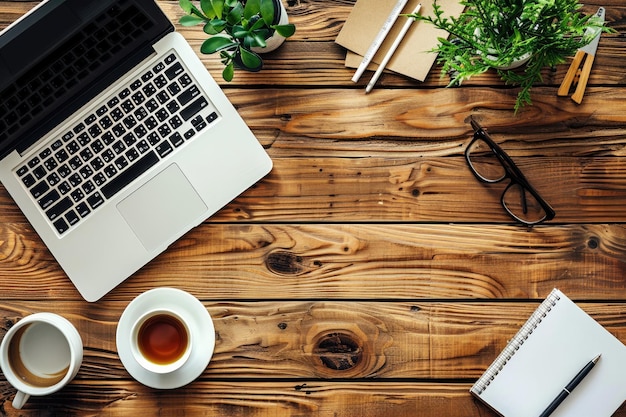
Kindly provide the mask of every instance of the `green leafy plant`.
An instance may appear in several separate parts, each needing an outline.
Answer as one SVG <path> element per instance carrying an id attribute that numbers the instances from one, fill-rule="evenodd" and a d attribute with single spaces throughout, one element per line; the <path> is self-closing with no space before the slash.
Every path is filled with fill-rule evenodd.
<path id="1" fill-rule="evenodd" d="M 516 112 L 525 105 L 531 105 L 531 89 L 534 84 L 542 81 L 542 69 L 566 62 L 566 58 L 574 55 L 579 48 L 589 43 L 594 36 L 585 35 L 585 30 L 590 27 L 597 27 L 605 31 L 610 30 L 592 17 L 581 13 L 578 0 L 461 0 L 466 9 L 458 18 L 445 16 L 441 6 L 434 0 L 434 12 L 432 16 L 410 15 L 415 19 L 427 22 L 450 33 L 449 39 L 439 38 L 439 43 L 434 52 L 439 53 L 438 62 L 443 64 L 442 75 L 451 74 L 451 85 L 460 85 L 464 80 L 494 68 L 505 83 L 519 86 L 520 90 L 515 105 Z M 525 69 L 513 70 L 520 61 L 525 61 Z"/>
<path id="2" fill-rule="evenodd" d="M 202 24 L 204 32 L 211 36 L 201 44 L 200 52 L 207 54 L 220 53 L 221 60 L 225 67 L 222 73 L 224 80 L 229 81 L 233 79 L 235 67 L 254 72 L 261 70 L 263 63 L 262 58 L 254 49 L 266 47 L 266 42 L 275 32 L 285 38 L 292 36 L 295 32 L 295 24 L 278 24 L 278 15 L 280 0 L 199 0 L 199 7 L 190 0 L 179 0 L 179 5 L 186 14 L 180 18 L 180 24 L 184 26 L 190 26 Z"/>

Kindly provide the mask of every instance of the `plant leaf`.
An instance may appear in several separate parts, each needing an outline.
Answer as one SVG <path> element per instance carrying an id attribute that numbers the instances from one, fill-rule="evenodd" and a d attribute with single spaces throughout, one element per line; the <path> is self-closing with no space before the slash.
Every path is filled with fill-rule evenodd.
<path id="1" fill-rule="evenodd" d="M 184 12 L 188 14 L 191 14 L 193 5 L 190 0 L 179 0 L 179 5 Z"/>
<path id="2" fill-rule="evenodd" d="M 262 19 L 264 20 L 267 26 L 274 24 L 275 9 L 273 0 L 260 0 L 260 11 Z"/>
<path id="3" fill-rule="evenodd" d="M 284 25 L 278 25 L 272 26 L 273 29 L 282 36 L 286 38 L 290 37 L 291 36 L 295 33 L 296 29 L 295 25 L 293 24 L 288 24 Z"/>
<path id="4" fill-rule="evenodd" d="M 250 71 L 259 71 L 262 67 L 263 63 L 261 57 L 257 54 L 242 47 L 239 48 L 241 57 L 241 61 L 245 68 Z"/>
<path id="5" fill-rule="evenodd" d="M 226 21 L 218 19 L 213 19 L 206 23 L 206 24 L 203 28 L 204 32 L 210 35 L 215 35 L 223 31 L 226 26 Z"/>
<path id="6" fill-rule="evenodd" d="M 260 0 L 248 0 L 245 5 L 244 12 L 244 18 L 249 20 L 250 19 L 261 12 L 261 9 Z"/>
<path id="7" fill-rule="evenodd" d="M 205 20 L 199 17 L 190 15 L 184 15 L 179 19 L 179 23 L 183 26 L 192 26 L 196 25 L 205 21 Z"/>
<path id="8" fill-rule="evenodd" d="M 234 74 L 234 66 L 233 62 L 230 62 L 224 69 L 222 73 L 222 76 L 224 80 L 228 82 L 232 81 Z"/>
<path id="9" fill-rule="evenodd" d="M 230 11 L 226 17 L 227 22 L 232 25 L 238 24 L 242 21 L 243 15 L 243 6 L 241 3 L 237 3 Z"/>
<path id="10" fill-rule="evenodd" d="M 201 46 L 200 51 L 205 54 L 212 54 L 219 51 L 231 48 L 237 46 L 237 43 L 225 36 L 216 35 L 204 41 Z"/>

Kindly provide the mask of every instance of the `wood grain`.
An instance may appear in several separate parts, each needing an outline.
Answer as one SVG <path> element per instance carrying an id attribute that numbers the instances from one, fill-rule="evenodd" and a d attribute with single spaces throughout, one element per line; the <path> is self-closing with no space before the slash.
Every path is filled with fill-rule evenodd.
<path id="1" fill-rule="evenodd" d="M 195 229 L 107 296 L 104 300 L 129 300 L 156 285 L 182 287 L 203 299 L 221 300 L 236 299 L 270 300 L 275 299 L 414 299 L 433 298 L 459 299 L 542 298 L 554 287 L 558 287 L 575 299 L 621 300 L 626 292 L 624 251 L 626 247 L 626 230 L 622 224 L 538 227 L 531 231 L 517 226 L 386 224 L 336 224 L 286 225 L 220 224 L 207 223 Z M 0 288 L 11 288 L 2 295 L 5 300 L 41 299 L 72 300 L 79 295 L 32 230 L 23 225 L 22 229 L 4 227 L 0 229 Z"/>
<path id="2" fill-rule="evenodd" d="M 602 4 L 616 33 L 603 35 L 582 105 L 555 94 L 569 63 L 545 70 L 543 82 L 533 89 L 533 105 L 514 115 L 515 88 L 503 85 L 493 71 L 471 79 L 459 88 L 444 88 L 449 80 L 435 66 L 424 83 L 386 72 L 370 95 L 363 94 L 364 83 L 351 83 L 352 70 L 344 66 L 345 51 L 333 42 L 356 0 L 285 0 L 287 10 L 298 31 L 280 49 L 265 56 L 265 68 L 258 73 L 237 72 L 232 83 L 223 82 L 218 57 L 198 55 L 274 160 L 273 172 L 176 243 L 97 303 L 85 303 L 1 185 L 0 199 L 0 338 L 17 319 L 38 311 L 55 311 L 76 324 L 85 343 L 85 360 L 74 383 L 52 396 L 31 399 L 24 410 L 15 410 L 9 405 L 15 391 L 0 374 L 0 416 L 110 416 L 165 415 L 169 416 L 336 417 L 496 417 L 467 392 L 552 287 L 559 287 L 620 340 L 626 343 L 626 163 L 626 66 L 626 7 L 621 0 L 587 0 L 582 11 L 593 12 Z M 214 319 L 217 341 L 214 359 L 196 382 L 175 390 L 153 390 L 138 383 L 126 372 L 116 352 L 115 333 L 119 318 L 131 299 L 149 289 L 168 286 L 182 288 L 200 299 Z M 466 166 L 463 153 L 471 135 L 470 116 L 480 121 L 558 213 L 551 223 L 530 229 L 512 224 L 498 201 L 505 184 L 486 186 L 477 182 Z M 39 2 L 0 0 L 0 30 Z M 176 26 L 197 52 L 205 36 L 200 29 Z M 156 0 L 174 23 L 183 15 L 176 0 Z M 626 417 L 625 404 L 612 417 Z"/>

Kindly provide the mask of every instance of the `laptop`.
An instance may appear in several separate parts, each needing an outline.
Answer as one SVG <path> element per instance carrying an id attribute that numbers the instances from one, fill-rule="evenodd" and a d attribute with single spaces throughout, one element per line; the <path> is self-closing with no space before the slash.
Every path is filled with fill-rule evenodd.
<path id="1" fill-rule="evenodd" d="M 0 180 L 85 300 L 92 302 L 99 299 L 151 260 L 193 227 L 198 225 L 270 172 L 273 165 L 270 158 L 189 45 L 153 0 L 46 0 L 0 33 Z"/>

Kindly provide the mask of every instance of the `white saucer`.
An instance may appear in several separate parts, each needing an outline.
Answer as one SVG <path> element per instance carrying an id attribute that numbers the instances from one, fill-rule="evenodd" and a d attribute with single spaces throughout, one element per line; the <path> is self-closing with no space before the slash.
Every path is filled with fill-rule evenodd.
<path id="1" fill-rule="evenodd" d="M 195 380 L 206 368 L 213 354 L 215 343 L 215 332 L 213 323 L 210 315 L 202 303 L 192 295 L 182 290 L 171 288 L 158 288 L 148 291 L 135 298 L 127 307 L 120 318 L 116 334 L 116 341 L 118 354 L 122 363 L 131 376 L 144 385 L 159 389 L 171 389 L 181 387 Z M 188 360 L 180 369 L 168 374 L 157 374 L 144 369 L 134 358 L 130 347 L 131 329 L 136 319 L 146 311 L 156 307 L 168 308 L 175 311 L 185 320 L 189 327 L 192 335 L 192 351 Z"/>

